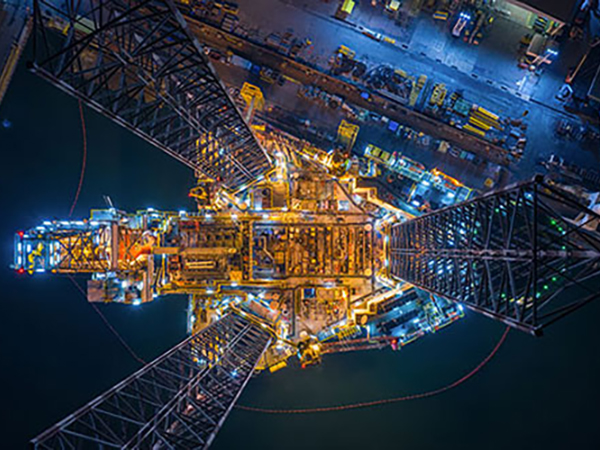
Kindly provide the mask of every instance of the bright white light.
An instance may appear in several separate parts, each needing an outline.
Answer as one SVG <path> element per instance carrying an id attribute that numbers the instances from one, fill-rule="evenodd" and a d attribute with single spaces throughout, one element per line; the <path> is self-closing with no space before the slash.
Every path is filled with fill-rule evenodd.
<path id="1" fill-rule="evenodd" d="M 137 306 L 141 304 L 141 300 L 139 299 L 134 299 L 132 303 L 135 306 Z"/>

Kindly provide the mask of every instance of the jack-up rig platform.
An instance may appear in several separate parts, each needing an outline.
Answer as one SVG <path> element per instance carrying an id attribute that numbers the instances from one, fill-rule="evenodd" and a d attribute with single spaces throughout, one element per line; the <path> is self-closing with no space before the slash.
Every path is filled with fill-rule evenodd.
<path id="1" fill-rule="evenodd" d="M 189 192 L 198 207 L 192 212 L 148 209 L 129 214 L 111 205 L 83 220 L 49 220 L 15 235 L 14 270 L 24 274 L 88 275 L 87 297 L 90 302 L 114 302 L 139 307 L 161 295 L 184 294 L 189 296 L 188 322 L 190 337 L 33 440 L 34 448 L 208 448 L 253 373 L 284 368 L 293 356 L 304 366 L 318 363 L 326 353 L 391 346 L 396 349 L 460 319 L 466 307 L 534 335 L 599 296 L 590 286 L 600 279 L 600 239 L 597 194 L 557 185 L 541 177 L 471 198 L 472 191 L 437 170 L 428 171 L 404 157 L 397 169 L 426 202 L 429 195 L 444 199 L 440 209 L 427 212 L 382 201 L 370 180 L 373 158 L 381 158 L 381 150 L 369 149 L 371 166 L 336 149 L 320 149 L 266 124 L 253 128 L 244 119 L 173 0 L 67 1 L 63 10 L 50 1 L 34 1 L 32 71 L 191 168 L 199 181 Z"/>

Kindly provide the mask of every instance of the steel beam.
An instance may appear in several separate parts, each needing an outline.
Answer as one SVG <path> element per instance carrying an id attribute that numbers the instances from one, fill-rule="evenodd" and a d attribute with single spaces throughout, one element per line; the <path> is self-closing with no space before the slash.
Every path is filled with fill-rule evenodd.
<path id="1" fill-rule="evenodd" d="M 32 443 L 34 449 L 106 449 L 110 448 L 129 449 L 204 449 L 209 447 L 252 374 L 257 363 L 272 339 L 267 331 L 233 314 L 229 314 L 181 343 L 34 439 Z"/>
<path id="2" fill-rule="evenodd" d="M 195 37 L 189 31 L 185 21 L 171 0 L 67 0 L 60 9 L 50 0 L 34 0 L 34 57 L 30 67 L 36 73 L 185 164 L 204 175 L 222 182 L 225 187 L 234 190 L 264 174 L 271 166 L 270 160 L 259 144 L 216 74 Z M 207 147 L 199 144 L 208 142 L 215 144 Z"/>
<path id="3" fill-rule="evenodd" d="M 600 235 L 596 230 L 600 223 L 600 216 L 589 207 L 584 205 L 577 196 L 537 176 L 533 181 L 525 182 L 392 226 L 388 254 L 391 275 L 430 292 L 458 302 L 519 329 L 538 335 L 543 328 L 597 297 L 597 283 L 600 279 Z"/>

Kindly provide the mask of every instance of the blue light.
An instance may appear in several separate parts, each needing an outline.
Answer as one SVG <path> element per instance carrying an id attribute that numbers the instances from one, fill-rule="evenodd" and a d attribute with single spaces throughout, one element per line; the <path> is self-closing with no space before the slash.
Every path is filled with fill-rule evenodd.
<path id="1" fill-rule="evenodd" d="M 235 369 L 231 372 L 231 376 L 234 378 L 236 378 L 238 376 L 238 372 L 237 369 Z"/>

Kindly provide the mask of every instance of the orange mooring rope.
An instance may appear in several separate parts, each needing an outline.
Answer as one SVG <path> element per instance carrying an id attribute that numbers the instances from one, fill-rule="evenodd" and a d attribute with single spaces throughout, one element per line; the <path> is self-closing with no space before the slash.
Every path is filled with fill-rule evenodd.
<path id="1" fill-rule="evenodd" d="M 71 217 L 78 200 L 82 187 L 85 175 L 86 164 L 87 154 L 87 139 L 86 128 L 83 110 L 82 103 L 80 99 L 78 102 L 81 122 L 83 143 L 83 150 L 82 163 L 79 181 L 78 187 L 75 194 L 69 213 L 69 217 Z"/>
<path id="2" fill-rule="evenodd" d="M 496 354 L 506 339 L 510 328 L 507 326 L 504 332 L 491 352 L 473 369 L 465 375 L 452 383 L 437 389 L 422 393 L 384 399 L 340 405 L 299 409 L 283 409 L 265 408 L 241 405 L 236 405 L 235 407 L 242 410 L 270 414 L 305 414 L 330 412 L 372 407 L 405 401 L 421 399 L 438 395 L 457 387 L 467 381 L 482 369 Z"/>

